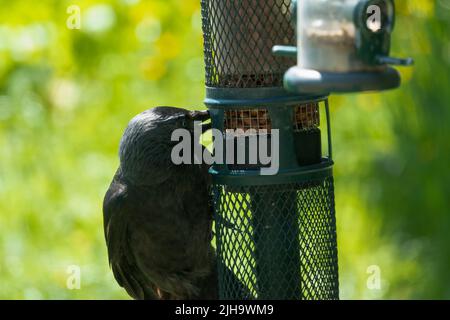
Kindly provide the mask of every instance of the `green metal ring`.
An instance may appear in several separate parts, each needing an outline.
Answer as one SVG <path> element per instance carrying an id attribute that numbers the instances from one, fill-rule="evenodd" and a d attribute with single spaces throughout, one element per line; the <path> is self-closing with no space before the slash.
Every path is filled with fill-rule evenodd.
<path id="1" fill-rule="evenodd" d="M 214 184 L 239 187 L 240 186 L 253 186 L 274 185 L 278 185 L 292 183 L 299 183 L 323 180 L 333 176 L 333 168 L 334 162 L 328 159 L 324 159 L 321 164 L 310 166 L 292 170 L 282 170 L 277 175 L 271 176 L 266 176 L 260 175 L 259 170 L 237 171 L 231 171 L 224 173 L 219 172 L 212 167 L 210 170 L 210 174 L 212 175 Z"/>
<path id="2" fill-rule="evenodd" d="M 205 105 L 212 108 L 242 107 L 280 105 L 292 105 L 300 103 L 310 103 L 326 99 L 329 95 L 306 94 L 302 95 L 289 93 L 284 88 L 280 87 L 254 88 L 248 88 L 244 89 L 240 88 L 217 88 L 207 87 L 206 94 Z"/>

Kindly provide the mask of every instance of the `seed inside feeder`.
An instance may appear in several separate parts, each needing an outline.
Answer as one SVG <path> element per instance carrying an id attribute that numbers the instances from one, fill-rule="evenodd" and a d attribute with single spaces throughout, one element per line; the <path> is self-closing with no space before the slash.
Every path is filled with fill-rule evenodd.
<path id="1" fill-rule="evenodd" d="M 262 133 L 261 130 L 266 130 L 265 134 L 266 133 L 270 133 L 272 126 L 268 111 L 265 109 L 244 109 L 240 110 L 232 110 L 226 111 L 225 120 L 225 129 L 234 131 L 239 130 L 247 131 L 251 129 L 256 130 L 256 133 Z"/>
<path id="2" fill-rule="evenodd" d="M 319 103 L 315 102 L 316 103 L 311 103 L 300 105 L 295 108 L 295 116 L 294 127 L 295 131 L 307 131 L 316 129 L 320 126 L 320 122 Z"/>
<path id="3" fill-rule="evenodd" d="M 241 133 L 237 132 L 235 134 L 249 134 L 248 130 L 254 130 L 256 134 L 266 133 L 270 134 L 272 129 L 272 123 L 267 109 L 243 109 L 239 110 L 228 110 L 225 114 L 225 131 L 232 131 L 241 130 Z M 316 102 L 299 105 L 295 107 L 294 118 L 294 131 L 306 131 L 315 129 L 320 126 L 320 121 L 319 104 Z"/>
<path id="4" fill-rule="evenodd" d="M 317 45 L 327 45 L 343 47 L 355 47 L 355 28 L 353 24 L 349 23 L 342 23 L 337 27 L 333 29 L 328 29 L 310 28 L 305 31 L 307 37 L 309 41 L 313 42 Z"/>

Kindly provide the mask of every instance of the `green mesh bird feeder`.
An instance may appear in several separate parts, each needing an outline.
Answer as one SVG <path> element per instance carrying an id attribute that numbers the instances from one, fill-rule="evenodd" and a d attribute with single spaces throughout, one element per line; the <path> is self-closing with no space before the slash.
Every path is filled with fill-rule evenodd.
<path id="1" fill-rule="evenodd" d="M 210 111 L 213 128 L 224 134 L 219 146 L 223 146 L 226 161 L 212 165 L 214 212 L 220 295 L 220 299 L 263 299 L 312 300 L 339 299 L 338 262 L 334 195 L 333 166 L 328 95 L 334 91 L 344 92 L 393 88 L 399 85 L 399 77 L 396 71 L 386 66 L 387 63 L 408 63 L 402 60 L 388 57 L 390 35 L 393 25 L 393 5 L 391 1 L 323 0 L 300 1 L 298 5 L 289 0 L 202 0 L 202 12 L 206 74 L 206 104 Z M 387 23 L 388 27 L 379 31 L 370 30 L 371 24 L 362 24 L 372 2 L 381 7 L 382 24 Z M 277 174 L 262 173 L 271 165 L 254 156 L 261 147 L 258 141 L 268 142 L 272 162 L 277 158 Z M 326 37 L 328 31 L 337 38 L 326 44 L 312 37 Z M 344 35 L 334 29 L 336 24 L 345 28 Z M 238 154 L 241 149 L 246 151 L 244 156 Z M 297 37 L 300 44 L 297 51 Z"/>

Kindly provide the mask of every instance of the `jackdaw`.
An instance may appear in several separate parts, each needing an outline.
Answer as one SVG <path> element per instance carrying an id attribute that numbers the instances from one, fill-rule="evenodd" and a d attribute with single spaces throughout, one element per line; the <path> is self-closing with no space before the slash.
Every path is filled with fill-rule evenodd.
<path id="1" fill-rule="evenodd" d="M 184 128 L 194 133 L 194 121 L 203 121 L 209 118 L 207 111 L 190 111 L 178 108 L 166 107 L 158 107 L 141 113 L 131 120 L 122 138 L 119 151 L 120 165 L 105 197 L 103 206 L 105 235 L 108 249 L 109 262 L 117 282 L 135 299 L 217 299 L 217 273 L 213 248 L 211 247 L 212 227 L 212 212 L 209 193 L 210 179 L 208 173 L 208 167 L 204 164 L 190 164 L 174 165 L 171 159 L 172 148 L 178 143 L 171 141 L 172 132 L 176 129 Z"/>

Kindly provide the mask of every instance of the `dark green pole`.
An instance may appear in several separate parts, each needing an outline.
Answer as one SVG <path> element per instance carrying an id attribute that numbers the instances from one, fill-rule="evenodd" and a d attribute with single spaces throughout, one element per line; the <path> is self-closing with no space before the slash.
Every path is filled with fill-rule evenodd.
<path id="1" fill-rule="evenodd" d="M 294 207 L 288 206 L 285 210 L 286 204 L 296 203 L 296 192 L 292 190 L 279 190 L 282 192 L 272 192 L 276 190 L 271 188 L 271 194 L 261 193 L 261 192 L 251 195 L 252 204 L 253 230 L 254 234 L 255 252 L 258 299 L 269 300 L 273 299 L 282 300 L 301 300 L 300 275 L 300 255 L 298 234 L 299 230 L 298 215 Z"/>

